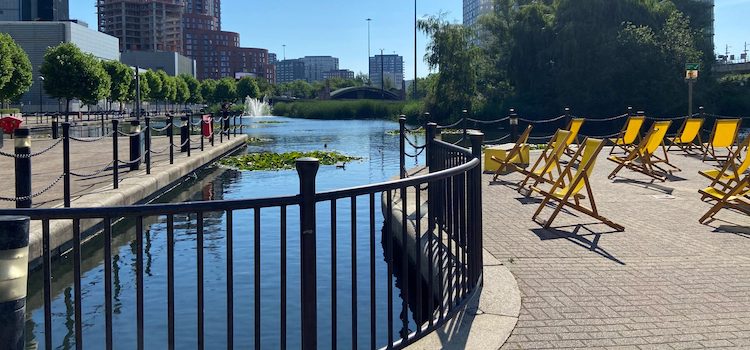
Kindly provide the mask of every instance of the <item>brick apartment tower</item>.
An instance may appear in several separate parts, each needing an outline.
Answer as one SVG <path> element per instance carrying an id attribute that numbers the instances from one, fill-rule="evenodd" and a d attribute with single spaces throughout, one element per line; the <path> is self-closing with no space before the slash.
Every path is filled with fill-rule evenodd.
<path id="1" fill-rule="evenodd" d="M 98 18 L 98 31 L 120 38 L 120 51 L 156 51 L 183 52 L 183 37 L 182 18 L 185 7 L 183 0 L 97 0 Z"/>

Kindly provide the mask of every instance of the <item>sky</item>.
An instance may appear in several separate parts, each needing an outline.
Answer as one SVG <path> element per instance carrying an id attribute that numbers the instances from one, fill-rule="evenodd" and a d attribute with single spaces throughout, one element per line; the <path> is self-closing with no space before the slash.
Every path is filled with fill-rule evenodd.
<path id="1" fill-rule="evenodd" d="M 222 0 L 222 30 L 239 32 L 242 46 L 265 48 L 283 58 L 286 44 L 286 58 L 297 58 L 308 55 L 328 55 L 340 58 L 340 68 L 366 73 L 368 69 L 368 28 L 366 19 L 370 17 L 370 53 L 373 55 L 383 49 L 386 54 L 396 53 L 404 57 L 405 76 L 410 79 L 414 74 L 414 2 L 402 0 L 269 0 L 265 1 L 245 0 Z M 727 44 L 731 53 L 739 56 L 746 42 L 750 43 L 750 27 L 746 24 L 750 18 L 750 0 L 716 0 L 715 44 L 717 53 L 724 53 Z M 450 22 L 462 22 L 462 0 L 418 0 L 417 16 L 434 15 L 443 11 Z M 95 0 L 70 0 L 71 17 L 87 21 L 92 28 L 97 27 Z M 418 37 L 418 76 L 425 76 L 429 71 L 423 59 L 427 38 L 420 33 Z"/>

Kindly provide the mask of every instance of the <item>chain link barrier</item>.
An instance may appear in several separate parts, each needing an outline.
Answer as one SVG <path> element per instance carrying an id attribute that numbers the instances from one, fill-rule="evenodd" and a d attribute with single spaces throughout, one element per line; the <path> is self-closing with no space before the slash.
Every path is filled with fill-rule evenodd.
<path id="1" fill-rule="evenodd" d="M 511 118 L 509 117 L 506 117 L 502 118 L 494 120 L 481 120 L 469 118 L 467 118 L 467 122 L 468 121 L 480 124 L 494 124 L 504 122 L 509 120 Z"/>
<path id="2" fill-rule="evenodd" d="M 126 137 L 131 137 L 138 136 L 144 133 L 145 132 L 145 128 L 141 130 L 141 131 L 133 133 L 127 133 L 117 130 L 118 135 Z"/>
<path id="3" fill-rule="evenodd" d="M 407 157 L 413 158 L 417 158 L 419 156 L 425 151 L 426 147 L 422 147 L 424 148 L 418 149 L 420 150 L 413 154 L 411 154 L 405 151 L 404 154 Z"/>
<path id="4" fill-rule="evenodd" d="M 74 173 L 76 172 L 71 171 L 70 174 L 72 176 L 84 178 L 88 178 L 97 176 L 101 174 L 114 165 L 114 161 L 112 161 L 99 170 L 96 171 L 92 173 L 86 174 Z"/>
<path id="5" fill-rule="evenodd" d="M 57 179 L 47 186 L 42 190 L 27 196 L 21 197 L 12 198 L 4 197 L 0 197 L 0 201 L 10 202 L 25 201 L 35 198 L 45 193 L 51 189 L 59 183 L 65 176 L 65 174 L 61 174 Z"/>
<path id="6" fill-rule="evenodd" d="M 0 152 L 0 156 L 9 157 L 7 158 L 23 159 L 27 159 L 35 157 L 43 154 L 48 152 L 53 149 L 57 146 L 62 143 L 63 139 L 62 138 L 57 141 L 43 150 L 38 152 L 27 154 L 21 154 L 17 155 L 13 153 L 8 153 L 1 151 Z"/>
<path id="7" fill-rule="evenodd" d="M 114 131 L 111 132 L 107 134 L 96 138 L 90 139 L 78 138 L 71 136 L 69 138 L 74 141 L 85 143 L 91 143 L 100 141 L 106 138 L 111 137 L 114 133 Z"/>
<path id="8" fill-rule="evenodd" d="M 170 123 L 165 126 L 166 127 L 160 128 L 150 127 L 152 131 L 157 132 L 161 132 L 166 131 L 170 128 L 173 127 L 173 124 Z"/>
<path id="9" fill-rule="evenodd" d="M 419 146 L 412 142 L 409 138 L 405 137 L 404 136 L 405 141 L 411 146 L 416 149 L 426 148 L 424 147 L 428 146 L 426 144 L 424 145 Z"/>
<path id="10" fill-rule="evenodd" d="M 443 126 L 439 125 L 438 124 L 437 129 L 441 129 L 439 130 L 445 129 L 449 129 L 457 126 L 464 122 L 464 120 L 463 118 L 452 124 Z"/>
<path id="11" fill-rule="evenodd" d="M 568 117 L 568 115 L 562 115 L 557 117 L 548 119 L 540 120 L 533 120 L 522 118 L 518 118 L 518 120 L 524 122 L 532 124 L 539 124 L 553 122 L 558 121 L 560 120 Z"/>
<path id="12" fill-rule="evenodd" d="M 497 139 L 483 141 L 485 142 L 482 143 L 487 144 L 491 144 L 503 141 L 510 138 L 511 136 L 509 133 L 508 135 L 501 137 Z"/>

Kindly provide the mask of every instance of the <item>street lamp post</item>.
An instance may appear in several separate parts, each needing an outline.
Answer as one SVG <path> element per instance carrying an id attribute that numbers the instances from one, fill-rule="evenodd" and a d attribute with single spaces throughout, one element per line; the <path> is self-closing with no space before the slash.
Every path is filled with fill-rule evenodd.
<path id="1" fill-rule="evenodd" d="M 135 68 L 135 78 L 136 100 L 136 118 L 139 122 L 140 121 L 141 115 L 141 100 L 140 81 L 139 68 L 137 65 Z"/>
<path id="2" fill-rule="evenodd" d="M 371 44 L 370 38 L 371 40 L 370 31 L 370 24 L 372 20 L 371 18 L 367 18 L 366 21 L 367 21 L 368 29 L 368 56 L 367 60 L 368 66 L 368 80 L 367 85 L 371 87 L 371 78 L 369 72 L 369 63 L 371 55 L 371 49 L 370 42 Z"/>
<path id="3" fill-rule="evenodd" d="M 43 114 L 43 86 L 45 79 L 44 77 L 40 75 L 39 78 L 39 86 L 40 84 L 39 91 L 39 110 L 40 118 Z"/>
<path id="4" fill-rule="evenodd" d="M 282 45 L 283 49 L 283 59 L 286 60 L 286 44 L 284 44 Z"/>
<path id="5" fill-rule="evenodd" d="M 384 49 L 382 49 L 380 50 L 381 54 L 380 58 L 381 62 L 381 77 L 380 75 L 381 81 L 381 97 L 384 98 L 384 84 L 385 80 L 384 73 L 384 59 L 383 55 Z"/>
<path id="6" fill-rule="evenodd" d="M 413 90 L 413 94 L 415 101 L 417 98 L 417 66 L 418 62 L 417 55 L 417 29 L 418 25 L 417 16 L 417 0 L 415 0 L 414 3 L 414 73 Z"/>

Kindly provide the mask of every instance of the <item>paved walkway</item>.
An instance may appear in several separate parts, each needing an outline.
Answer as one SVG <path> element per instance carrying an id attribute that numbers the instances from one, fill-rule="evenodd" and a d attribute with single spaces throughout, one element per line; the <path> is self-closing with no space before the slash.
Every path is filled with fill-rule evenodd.
<path id="1" fill-rule="evenodd" d="M 99 175 L 82 177 L 74 176 L 71 179 L 71 200 L 75 200 L 83 195 L 105 189 L 112 189 L 113 184 L 112 157 L 112 141 L 109 137 L 98 141 L 89 143 L 79 142 L 71 140 L 71 172 L 83 175 L 93 175 L 98 171 L 103 170 Z M 62 143 L 51 150 L 39 156 L 32 158 L 32 192 L 35 193 L 44 189 L 58 179 L 63 172 Z M 0 197 L 10 198 L 15 197 L 15 186 L 14 159 L 0 156 Z M 52 207 L 63 204 L 63 185 L 61 180 L 46 192 L 33 199 L 33 207 Z M 167 136 L 154 136 L 152 140 L 152 150 L 160 153 L 152 155 L 152 166 L 169 164 L 169 144 Z M 120 165 L 119 174 L 120 181 L 132 177 L 145 176 L 145 162 L 138 171 L 131 171 L 127 165 Z M 123 161 L 129 161 L 129 139 L 125 137 L 118 137 L 119 159 Z M 32 139 L 32 153 L 38 152 L 54 144 L 57 140 L 45 139 Z M 175 134 L 175 164 L 179 163 L 188 155 L 179 152 L 180 134 Z M 191 138 L 194 155 L 200 153 L 200 136 L 194 134 Z M 13 153 L 13 140 L 6 140 L 2 152 Z M 16 202 L 0 201 L 0 208 L 14 208 Z M 205 140 L 205 149 L 211 149 L 210 142 Z M 215 145 L 219 146 L 219 135 L 215 139 Z"/>
<path id="2" fill-rule="evenodd" d="M 580 348 L 645 349 L 677 349 L 719 347 L 732 348 L 750 348 L 750 217 L 726 210 L 717 215 L 717 220 L 707 225 L 698 224 L 698 220 L 711 206 L 701 201 L 697 191 L 710 183 L 697 173 L 714 165 L 675 153 L 671 158 L 683 171 L 664 184 L 653 184 L 643 175 L 624 169 L 614 181 L 605 178 L 615 166 L 601 155 L 593 176 L 592 185 L 598 207 L 603 215 L 625 226 L 625 232 L 619 233 L 589 217 L 564 211 L 553 224 L 554 230 L 544 230 L 530 219 L 540 202 L 539 197 L 523 198 L 511 183 L 521 179 L 518 174 L 504 176 L 501 183 L 490 184 L 491 175 L 484 175 L 484 222 L 485 248 L 508 267 L 518 280 L 523 301 L 518 324 L 503 349 Z M 545 219 L 552 211 L 548 209 L 541 214 Z"/>

